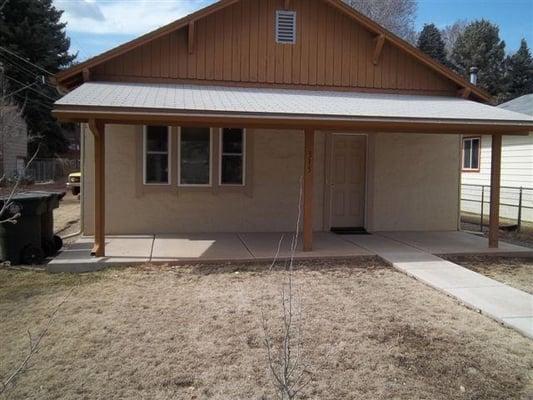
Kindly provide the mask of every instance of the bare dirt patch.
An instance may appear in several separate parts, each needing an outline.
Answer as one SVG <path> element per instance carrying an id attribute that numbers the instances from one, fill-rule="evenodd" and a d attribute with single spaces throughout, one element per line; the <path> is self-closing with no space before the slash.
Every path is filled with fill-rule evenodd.
<path id="1" fill-rule="evenodd" d="M 66 236 L 80 231 L 80 201 L 77 196 L 73 196 L 71 192 L 67 192 L 59 204 L 58 208 L 54 210 L 54 229 L 55 233 L 61 236 Z"/>
<path id="2" fill-rule="evenodd" d="M 446 257 L 450 260 L 473 271 L 481 274 L 513 287 L 524 291 L 533 294 L 533 259 L 528 258 L 484 257 L 482 256 L 463 256 L 459 257 Z"/>
<path id="3" fill-rule="evenodd" d="M 283 272 L 266 270 L 264 266 L 227 266 L 217 267 L 142 267 L 110 270 L 84 275 L 51 275 L 41 272 L 0 271 L 0 378 L 5 377 L 26 356 L 28 327 L 34 334 L 46 321 L 49 313 L 75 284 L 74 292 L 61 309 L 31 366 L 7 393 L 10 399 L 83 399 L 94 398 L 117 399 L 274 399 L 267 368 L 265 351 L 262 345 L 261 309 L 271 318 L 280 315 L 279 300 Z M 525 399 L 531 394 L 533 370 L 533 342 L 485 317 L 459 305 L 451 299 L 385 266 L 375 259 L 301 266 L 294 274 L 303 302 L 305 352 L 313 377 L 304 397 L 310 399 Z"/>

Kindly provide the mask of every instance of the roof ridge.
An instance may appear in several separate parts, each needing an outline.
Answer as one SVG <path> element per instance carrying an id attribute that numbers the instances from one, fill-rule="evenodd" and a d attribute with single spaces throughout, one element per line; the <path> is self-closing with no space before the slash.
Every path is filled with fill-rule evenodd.
<path id="1" fill-rule="evenodd" d="M 410 54 L 438 73 L 474 94 L 480 99 L 487 102 L 491 100 L 491 96 L 482 89 L 472 84 L 456 72 L 436 61 L 414 46 L 347 4 L 341 0 L 320 0 L 334 7 L 360 23 L 367 29 L 384 36 L 386 40 Z M 219 0 L 219 1 L 159 28 L 147 33 L 69 68 L 59 72 L 54 77 L 58 82 L 80 73 L 85 69 L 90 68 L 142 45 L 183 27 L 197 20 L 227 7 L 242 0 Z"/>

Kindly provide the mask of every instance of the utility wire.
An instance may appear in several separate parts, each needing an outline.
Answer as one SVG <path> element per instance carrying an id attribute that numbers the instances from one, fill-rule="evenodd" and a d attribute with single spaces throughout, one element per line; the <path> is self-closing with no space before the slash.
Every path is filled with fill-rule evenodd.
<path id="1" fill-rule="evenodd" d="M 2 100 L 6 100 L 5 99 L 18 93 L 36 84 L 36 82 L 35 82 L 12 92 L 2 97 Z"/>
<path id="2" fill-rule="evenodd" d="M 54 102 L 57 100 L 31 87 L 28 87 L 26 88 L 49 99 Z M 11 77 L 6 74 L 3 75 L 8 79 L 24 86 L 26 84 L 16 79 Z"/>
<path id="3" fill-rule="evenodd" d="M 4 62 L 5 61 L 9 63 L 12 67 L 16 68 L 20 71 L 18 72 L 24 73 L 33 77 L 36 77 L 41 78 L 43 75 L 30 70 L 15 62 L 11 59 L 7 57 L 3 54 L 0 54 L 0 58 L 1 56 Z M 46 81 L 45 79 L 45 83 L 49 85 Z"/>
<path id="4" fill-rule="evenodd" d="M 2 46 L 0 46 L 0 50 L 2 50 L 8 53 L 29 64 L 50 75 L 51 76 L 55 75 L 54 74 L 41 67 L 40 66 L 33 63 L 15 53 L 9 50 Z"/>

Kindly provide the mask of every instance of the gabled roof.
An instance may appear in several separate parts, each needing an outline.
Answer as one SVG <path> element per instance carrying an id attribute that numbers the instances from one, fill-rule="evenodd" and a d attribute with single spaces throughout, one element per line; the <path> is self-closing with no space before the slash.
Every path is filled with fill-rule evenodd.
<path id="1" fill-rule="evenodd" d="M 525 114 L 533 116 L 533 92 L 532 94 L 528 94 L 514 99 L 505 103 L 500 104 L 498 107 L 508 110 Z"/>
<path id="2" fill-rule="evenodd" d="M 441 75 L 447 78 L 478 99 L 487 102 L 491 100 L 491 96 L 480 88 L 473 85 L 454 71 L 436 61 L 412 45 L 354 9 L 340 0 L 321 0 L 347 15 L 367 29 L 377 35 L 382 35 L 388 41 L 406 52 Z M 230 6 L 241 0 L 220 0 L 220 1 L 153 31 L 74 66 L 55 75 L 59 84 L 78 74 L 82 74 L 85 69 L 91 68 L 167 34 L 186 26 L 190 23 Z"/>

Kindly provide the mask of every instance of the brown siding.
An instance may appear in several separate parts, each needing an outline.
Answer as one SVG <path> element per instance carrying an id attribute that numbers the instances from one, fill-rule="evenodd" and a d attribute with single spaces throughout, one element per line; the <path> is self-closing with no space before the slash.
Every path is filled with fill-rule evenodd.
<path id="1" fill-rule="evenodd" d="M 97 66 L 92 72 L 93 79 L 121 80 L 141 80 L 145 78 L 156 80 L 174 79 L 219 82 L 252 83 L 373 89 L 448 93 L 453 95 L 457 89 L 456 85 L 400 49 L 386 42 L 378 64 L 374 65 L 372 61 L 375 35 L 363 28 L 350 18 L 321 0 L 291 0 L 291 6 L 297 13 L 297 39 L 295 45 L 278 45 L 274 39 L 275 10 L 283 8 L 284 0 L 244 0 L 195 22 L 194 52 L 189 53 L 188 42 L 188 28 L 183 28 Z"/>

